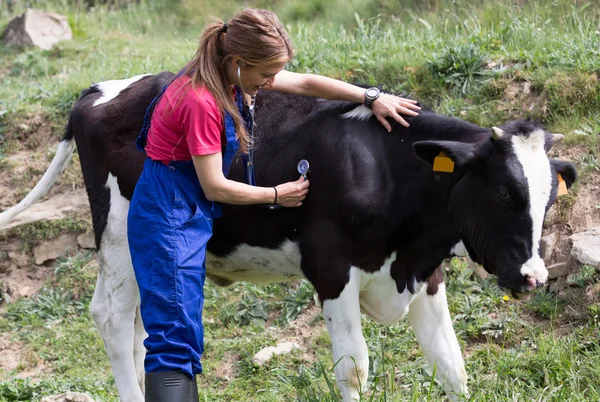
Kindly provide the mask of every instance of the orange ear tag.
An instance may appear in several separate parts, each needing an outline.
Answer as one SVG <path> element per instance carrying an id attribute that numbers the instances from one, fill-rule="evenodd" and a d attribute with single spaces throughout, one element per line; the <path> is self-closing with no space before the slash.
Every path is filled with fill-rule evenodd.
<path id="1" fill-rule="evenodd" d="M 568 194 L 568 190 L 566 184 L 566 183 L 562 177 L 561 174 L 558 174 L 558 196 L 566 195 Z"/>
<path id="2" fill-rule="evenodd" d="M 452 173 L 454 170 L 454 162 L 442 151 L 436 158 L 435 156 L 433 167 L 433 171 L 440 172 L 445 172 Z"/>

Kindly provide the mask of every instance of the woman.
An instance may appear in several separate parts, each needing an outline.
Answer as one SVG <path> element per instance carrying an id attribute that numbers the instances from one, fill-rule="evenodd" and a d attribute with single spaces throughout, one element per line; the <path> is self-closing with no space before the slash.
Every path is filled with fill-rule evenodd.
<path id="1" fill-rule="evenodd" d="M 249 185 L 225 179 L 231 160 L 238 147 L 247 152 L 249 145 L 249 120 L 244 108 L 244 95 L 254 96 L 260 88 L 296 94 L 360 102 L 370 107 L 383 126 L 389 131 L 391 127 L 386 118 L 390 117 L 404 125 L 408 125 L 398 113 L 414 116 L 419 108 L 414 101 L 380 93 L 375 89 L 366 90 L 340 81 L 319 76 L 292 73 L 283 70 L 284 65 L 293 58 L 293 48 L 286 32 L 274 14 L 266 10 L 246 9 L 224 24 L 220 21 L 209 25 L 201 35 L 199 47 L 194 57 L 164 91 L 155 107 L 146 139 L 144 130 L 137 143 L 147 154 L 143 172 L 136 186 L 128 214 L 128 237 L 132 260 L 141 296 L 141 314 L 148 337 L 145 341 L 146 401 L 197 401 L 195 375 L 202 372 L 200 361 L 203 350 L 202 312 L 206 245 L 212 233 L 212 220 L 219 215 L 219 203 L 244 204 L 278 204 L 284 207 L 300 207 L 308 191 L 309 182 L 301 176 L 298 180 L 269 188 Z"/>

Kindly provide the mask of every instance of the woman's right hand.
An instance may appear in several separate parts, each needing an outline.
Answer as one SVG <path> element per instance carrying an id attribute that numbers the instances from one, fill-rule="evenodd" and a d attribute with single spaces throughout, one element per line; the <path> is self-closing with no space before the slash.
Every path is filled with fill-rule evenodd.
<path id="1" fill-rule="evenodd" d="M 301 176 L 296 182 L 289 182 L 281 184 L 275 187 L 277 191 L 277 204 L 286 207 L 298 207 L 302 205 L 302 201 L 305 199 L 308 192 L 309 182 L 310 181 Z"/>

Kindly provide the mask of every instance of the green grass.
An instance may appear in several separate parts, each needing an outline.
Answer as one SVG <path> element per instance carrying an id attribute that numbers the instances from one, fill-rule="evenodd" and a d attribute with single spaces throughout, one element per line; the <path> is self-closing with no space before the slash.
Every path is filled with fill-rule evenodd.
<path id="1" fill-rule="evenodd" d="M 600 8 L 598 2 L 542 1 L 537 2 L 368 0 L 336 1 L 261 0 L 243 3 L 270 7 L 278 12 L 290 33 L 299 55 L 288 65 L 290 70 L 323 74 L 352 82 L 383 83 L 387 89 L 411 94 L 436 110 L 490 127 L 512 118 L 533 117 L 554 131 L 566 134 L 565 146 L 584 148 L 575 160 L 584 181 L 600 171 L 600 93 L 598 82 L 600 67 Z M 0 7 L 0 28 L 30 5 L 67 14 L 75 37 L 49 51 L 9 49 L 0 44 L 0 160 L 24 146 L 22 125 L 31 116 L 43 115 L 58 139 L 67 115 L 79 92 L 94 82 L 168 70 L 176 71 L 192 56 L 203 23 L 211 13 L 226 18 L 242 4 L 235 1 L 142 1 L 113 10 L 99 3 L 94 9 L 76 8 L 67 0 L 46 2 L 14 0 L 10 11 L 5 1 Z M 571 279 L 565 296 L 541 290 L 529 303 L 506 298 L 492 280 L 476 280 L 465 261 L 454 260 L 448 271 L 449 306 L 470 377 L 471 401 L 573 400 L 584 401 L 600 400 L 599 285 L 595 272 L 587 268 Z M 337 400 L 329 338 L 308 283 L 262 285 L 236 284 L 228 288 L 206 286 L 204 375 L 200 379 L 201 399 L 212 401 L 330 401 Z M 31 299 L 8 304 L 0 320 L 0 332 L 23 351 L 21 365 L 14 373 L 0 373 L 0 401 L 28 401 L 69 390 L 87 392 L 99 401 L 117 401 L 116 390 L 103 344 L 88 313 L 96 273 L 89 256 L 80 255 L 62 260 L 56 267 L 55 279 Z M 386 328 L 364 318 L 363 327 L 370 352 L 371 374 L 364 401 L 443 400 L 442 388 L 436 384 L 406 320 Z M 279 339 L 297 339 L 304 347 L 258 368 L 251 363 L 252 356 L 263 347 L 274 345 Z M 83 222 L 68 220 L 51 227 L 27 226 L 20 233 L 31 244 L 65 231 L 85 229 Z M 16 379 L 19 371 L 38 366 L 46 368 L 35 381 Z M 14 177 L 16 187 L 40 172 L 26 171 L 23 177 Z M 299 339 L 293 325 L 303 319 L 305 339 Z M 575 191 L 563 203 L 573 205 Z M 303 317 L 307 308 L 316 315 Z"/>
<path id="2" fill-rule="evenodd" d="M 600 347 L 597 341 L 600 331 L 598 299 L 588 304 L 586 314 L 576 321 L 565 318 L 565 306 L 571 301 L 541 290 L 529 303 L 506 298 L 493 279 L 473 280 L 471 267 L 462 260 L 456 259 L 446 266 L 449 305 L 466 363 L 472 401 L 510 401 L 514 400 L 577 401 L 599 400 L 600 392 L 597 381 L 600 370 Z M 339 401 L 334 377 L 329 338 L 319 311 L 314 305 L 312 288 L 304 282 L 261 286 L 240 283 L 223 289 L 208 283 L 206 290 L 204 375 L 199 378 L 201 400 L 220 401 L 242 400 L 275 402 L 287 399 L 305 401 Z M 23 369 L 43 364 L 47 370 L 36 381 L 20 380 L 6 372 L 0 386 L 0 401 L 37 400 L 41 397 L 70 390 L 85 392 L 103 401 L 117 401 L 116 391 L 102 342 L 88 312 L 96 271 L 90 255 L 78 255 L 63 260 L 57 265 L 55 279 L 35 297 L 9 304 L 6 312 L 0 320 L 0 330 L 24 350 Z M 364 401 L 442 400 L 444 394 L 426 365 L 426 361 L 406 320 L 386 328 L 364 317 L 363 329 L 370 353 L 370 369 L 368 390 L 363 396 Z M 310 307 L 314 317 L 306 321 L 308 338 L 297 340 L 305 345 L 289 355 L 276 357 L 261 368 L 251 363 L 252 356 L 262 348 L 292 336 L 286 318 L 299 305 Z M 573 279 L 572 288 L 581 305 L 582 292 L 600 294 L 600 282 L 590 269 L 584 269 L 581 275 Z"/>

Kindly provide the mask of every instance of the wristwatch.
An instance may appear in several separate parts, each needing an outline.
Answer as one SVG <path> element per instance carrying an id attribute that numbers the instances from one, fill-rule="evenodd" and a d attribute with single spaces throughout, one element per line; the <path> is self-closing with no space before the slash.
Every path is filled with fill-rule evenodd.
<path id="1" fill-rule="evenodd" d="M 378 87 L 373 87 L 366 89 L 365 94 L 365 96 L 364 105 L 369 108 L 372 108 L 372 103 L 380 96 L 381 92 L 381 84 L 379 84 Z"/>

